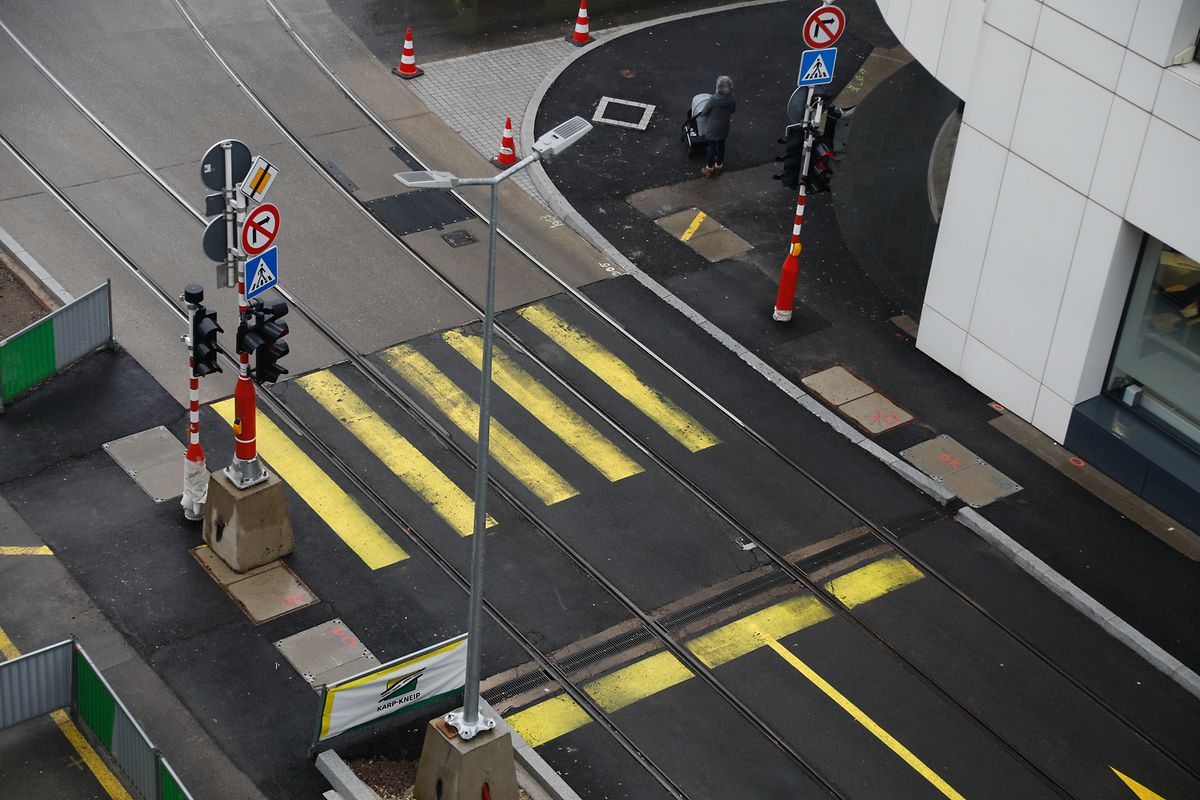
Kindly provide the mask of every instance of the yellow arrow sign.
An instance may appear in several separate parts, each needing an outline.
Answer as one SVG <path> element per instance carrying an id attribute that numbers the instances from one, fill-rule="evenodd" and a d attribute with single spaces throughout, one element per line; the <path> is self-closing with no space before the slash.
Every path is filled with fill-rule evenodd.
<path id="1" fill-rule="evenodd" d="M 1167 800 L 1164 797 L 1156 793 L 1114 768 L 1110 766 L 1110 768 L 1133 792 L 1140 800 Z"/>

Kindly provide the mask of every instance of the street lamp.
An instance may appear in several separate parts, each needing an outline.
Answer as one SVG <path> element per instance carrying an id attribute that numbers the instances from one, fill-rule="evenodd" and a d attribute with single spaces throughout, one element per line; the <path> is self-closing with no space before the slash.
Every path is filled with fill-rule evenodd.
<path id="1" fill-rule="evenodd" d="M 474 503 L 473 539 L 468 622 L 468 647 L 463 709 L 446 715 L 445 719 L 464 740 L 472 738 L 480 731 L 493 729 L 496 720 L 479 714 L 480 662 L 488 452 L 490 425 L 490 399 L 496 256 L 498 184 L 535 161 L 554 157 L 576 142 L 592 128 L 589 122 L 577 116 L 562 123 L 539 138 L 533 145 L 531 154 L 492 178 L 460 178 L 448 172 L 429 170 L 394 174 L 395 179 L 406 187 L 418 189 L 453 189 L 460 186 L 487 185 L 491 187 L 490 202 L 488 258 L 484 323 Z"/>

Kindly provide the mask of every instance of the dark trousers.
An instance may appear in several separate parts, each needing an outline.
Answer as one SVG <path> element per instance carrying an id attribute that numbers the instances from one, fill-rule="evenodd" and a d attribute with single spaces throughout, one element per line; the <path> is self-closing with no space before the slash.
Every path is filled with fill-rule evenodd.
<path id="1" fill-rule="evenodd" d="M 718 163 L 723 164 L 725 156 L 725 138 L 718 140 L 709 140 L 707 146 L 707 166 L 712 167 Z"/>

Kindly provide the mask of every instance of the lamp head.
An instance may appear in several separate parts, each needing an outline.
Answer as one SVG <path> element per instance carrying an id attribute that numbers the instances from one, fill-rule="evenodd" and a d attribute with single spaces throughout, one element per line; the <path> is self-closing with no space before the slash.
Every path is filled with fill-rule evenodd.
<path id="1" fill-rule="evenodd" d="M 458 186 L 459 178 L 451 173 L 446 171 L 425 170 L 401 173 L 395 173 L 393 177 L 404 186 L 417 189 L 451 189 Z"/>
<path id="2" fill-rule="evenodd" d="M 532 145 L 532 149 L 543 158 L 549 158 L 557 155 L 572 145 L 592 129 L 592 125 L 581 117 L 575 116 L 557 126 L 543 135 Z"/>

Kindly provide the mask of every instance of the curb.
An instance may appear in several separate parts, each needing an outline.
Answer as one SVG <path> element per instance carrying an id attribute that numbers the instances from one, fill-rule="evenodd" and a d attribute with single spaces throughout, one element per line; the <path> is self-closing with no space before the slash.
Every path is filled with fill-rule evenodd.
<path id="1" fill-rule="evenodd" d="M 0 227 L 0 249 L 9 255 L 13 262 L 13 272 L 43 304 L 48 306 L 48 310 L 69 304 L 74 298 L 49 272 L 2 227 Z"/>
<path id="2" fill-rule="evenodd" d="M 895 455 L 874 443 L 786 377 L 741 345 L 729 335 L 641 270 L 579 214 L 548 177 L 540 162 L 534 162 L 526 171 L 549 208 L 585 240 L 670 306 L 685 316 L 804 408 L 944 506 L 955 498 L 954 494 Z M 1007 555 L 1026 572 L 1193 695 L 1200 700 L 1200 676 L 1043 562 L 972 508 L 963 508 L 956 517 L 966 527 Z M 550 87 L 573 62 L 594 47 L 594 43 L 562 60 L 536 89 L 523 118 L 522 131 L 532 131 L 538 109 Z M 631 26 L 610 38 L 615 38 L 644 28 L 695 14 L 668 17 Z M 757 0 L 707 10 L 711 13 L 781 1 L 777 0 Z M 532 147 L 522 144 L 523 155 L 529 155 Z M 522 136 L 523 141 L 532 140 L 531 136 Z"/>

